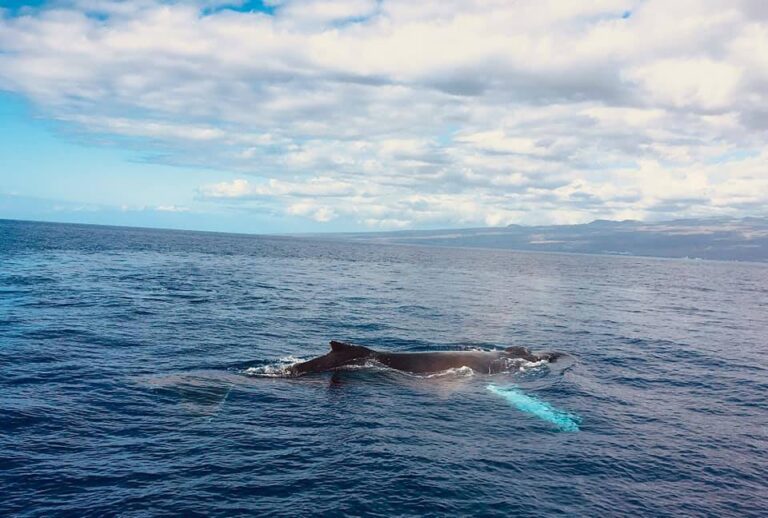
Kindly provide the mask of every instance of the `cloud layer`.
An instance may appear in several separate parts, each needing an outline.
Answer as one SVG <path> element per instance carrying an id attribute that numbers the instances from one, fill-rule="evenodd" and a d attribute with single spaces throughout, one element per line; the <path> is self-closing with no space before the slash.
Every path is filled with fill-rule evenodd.
<path id="1" fill-rule="evenodd" d="M 199 198 L 207 203 L 302 216 L 323 222 L 344 218 L 372 228 L 523 223 L 569 223 L 601 218 L 656 219 L 685 216 L 763 214 L 768 202 L 768 16 L 762 0 L 451 1 L 355 0 L 269 2 L 268 7 L 227 2 L 68 0 L 37 8 L 5 12 L 0 19 L 0 87 L 29 97 L 43 113 L 89 135 L 107 136 L 144 150 L 155 160 L 182 165 L 199 165 L 229 172 L 234 175 L 200 187 Z"/>

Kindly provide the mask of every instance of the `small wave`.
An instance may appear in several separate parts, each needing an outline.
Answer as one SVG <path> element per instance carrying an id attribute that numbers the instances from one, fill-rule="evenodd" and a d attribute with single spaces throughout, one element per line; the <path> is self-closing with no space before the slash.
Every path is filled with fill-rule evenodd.
<path id="1" fill-rule="evenodd" d="M 518 367 L 519 370 L 524 373 L 529 371 L 538 369 L 545 366 L 549 365 L 549 360 L 543 359 L 538 361 L 532 362 L 524 360 L 521 360 Z"/>
<path id="2" fill-rule="evenodd" d="M 246 368 L 242 371 L 243 374 L 254 377 L 269 377 L 273 378 L 286 377 L 291 377 L 290 367 L 305 360 L 291 355 L 281 358 L 277 362 L 259 366 L 254 366 Z"/>
<path id="3" fill-rule="evenodd" d="M 460 377 L 469 377 L 475 375 L 475 371 L 471 368 L 466 366 L 461 366 L 463 367 L 453 368 L 438 372 L 430 374 L 418 376 L 420 377 L 429 379 L 430 378 Z"/>
<path id="4" fill-rule="evenodd" d="M 352 364 L 341 366 L 336 370 L 348 370 L 352 371 L 357 370 L 384 371 L 391 371 L 395 370 L 379 362 L 374 360 L 368 360 L 361 364 Z"/>
<path id="5" fill-rule="evenodd" d="M 353 371 L 364 370 L 366 371 L 391 373 L 398 376 L 405 376 L 411 378 L 425 379 L 438 378 L 463 377 L 474 376 L 476 373 L 473 369 L 467 366 L 452 368 L 441 371 L 430 373 L 413 373 L 392 368 L 384 364 L 374 360 L 370 360 L 358 365 L 346 365 L 336 370 Z"/>

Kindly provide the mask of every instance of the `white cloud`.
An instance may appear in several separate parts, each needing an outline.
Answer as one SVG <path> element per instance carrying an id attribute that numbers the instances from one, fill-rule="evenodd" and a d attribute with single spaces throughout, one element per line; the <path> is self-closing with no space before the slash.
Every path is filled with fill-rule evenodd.
<path id="1" fill-rule="evenodd" d="M 742 72 L 741 68 L 730 64 L 706 59 L 666 59 L 628 71 L 628 77 L 640 83 L 646 95 L 656 104 L 669 105 L 678 108 L 700 109 L 709 110 L 727 109 L 731 107 Z"/>
<path id="2" fill-rule="evenodd" d="M 463 225 L 586 221 L 598 217 L 655 217 L 754 213 L 768 198 L 760 157 L 765 157 L 768 122 L 768 21 L 759 2 L 744 0 L 455 1 L 357 0 L 273 2 L 275 14 L 226 10 L 227 2 L 64 0 L 19 16 L 6 13 L 0 20 L 0 87 L 32 98 L 43 113 L 90 133 L 130 137 L 130 145 L 151 148 L 159 161 L 227 170 L 239 178 L 201 186 L 200 198 L 208 203 L 251 205 L 325 222 L 346 218 L 378 229 L 424 225 Z"/>
<path id="3" fill-rule="evenodd" d="M 377 10 L 377 2 L 373 0 L 313 0 L 297 1 L 279 2 L 280 8 L 278 12 L 281 19 L 301 26 L 323 26 L 330 23 L 361 19 L 373 15 Z"/>
<path id="4" fill-rule="evenodd" d="M 172 212 L 176 213 L 181 212 L 189 212 L 189 208 L 183 206 L 173 205 L 160 205 L 155 207 L 155 210 L 161 212 Z"/>
<path id="5" fill-rule="evenodd" d="M 309 217 L 315 221 L 323 223 L 333 220 L 336 216 L 336 213 L 330 207 L 318 205 L 315 201 L 308 200 L 298 201 L 288 205 L 287 210 L 288 214 L 294 215 L 305 216 Z"/>
<path id="6" fill-rule="evenodd" d="M 191 209 L 188 207 L 170 204 L 154 206 L 155 207 L 140 205 L 142 206 L 133 206 L 124 204 L 119 207 L 122 212 L 139 212 L 152 211 L 170 213 L 179 213 L 190 212 Z M 103 210 L 103 206 L 98 209 Z"/>
<path id="7" fill-rule="evenodd" d="M 226 182 L 205 186 L 201 190 L 201 194 L 207 198 L 235 198 L 296 196 L 301 197 L 345 196 L 355 193 L 353 184 L 324 177 L 316 177 L 299 182 L 289 182 L 273 179 L 261 184 L 253 184 L 245 179 L 237 179 L 230 182 Z"/>
<path id="8" fill-rule="evenodd" d="M 529 155 L 543 155 L 547 153 L 546 146 L 541 144 L 534 139 L 522 137 L 511 137 L 506 135 L 503 131 L 497 130 L 475 133 L 461 137 L 457 142 L 468 143 L 481 150 L 502 153 Z"/>

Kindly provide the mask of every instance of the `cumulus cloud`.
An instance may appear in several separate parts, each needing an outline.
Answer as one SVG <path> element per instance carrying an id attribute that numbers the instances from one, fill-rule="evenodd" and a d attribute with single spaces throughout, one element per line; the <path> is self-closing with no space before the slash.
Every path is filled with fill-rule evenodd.
<path id="1" fill-rule="evenodd" d="M 262 198 L 283 197 L 338 197 L 352 194 L 357 191 L 351 183 L 336 180 L 329 178 L 318 177 L 308 179 L 303 182 L 289 182 L 272 179 L 264 183 L 254 185 L 246 179 L 237 179 L 233 181 L 204 186 L 201 190 L 201 194 L 204 198 L 217 199 L 244 199 L 254 197 Z"/>
<path id="2" fill-rule="evenodd" d="M 157 160 L 182 165 L 198 165 L 228 171 L 236 177 L 200 186 L 199 199 L 211 204 L 261 207 L 322 222 L 346 218 L 374 228 L 400 228 L 424 225 L 498 225 L 510 223 L 573 223 L 599 218 L 650 218 L 753 214 L 768 202 L 765 164 L 768 129 L 768 21 L 759 2 L 748 0 L 593 0 L 587 1 L 515 0 L 415 2 L 403 0 L 271 1 L 267 10 L 251 10 L 241 2 L 59 0 L 42 7 L 4 13 L 0 19 L 0 88 L 26 95 L 48 116 L 94 134 L 128 137 L 135 146 L 151 145 Z"/>

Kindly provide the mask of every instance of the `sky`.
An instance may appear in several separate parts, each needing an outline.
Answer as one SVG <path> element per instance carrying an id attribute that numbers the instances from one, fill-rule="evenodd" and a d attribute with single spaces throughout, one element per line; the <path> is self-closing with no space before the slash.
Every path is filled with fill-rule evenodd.
<path id="1" fill-rule="evenodd" d="M 0 1 L 0 218 L 9 218 L 261 233 L 347 231 L 580 223 L 601 219 L 661 220 L 688 217 L 768 216 L 768 11 L 763 0 L 423 0 L 270 0 L 254 1 L 90 0 Z"/>

